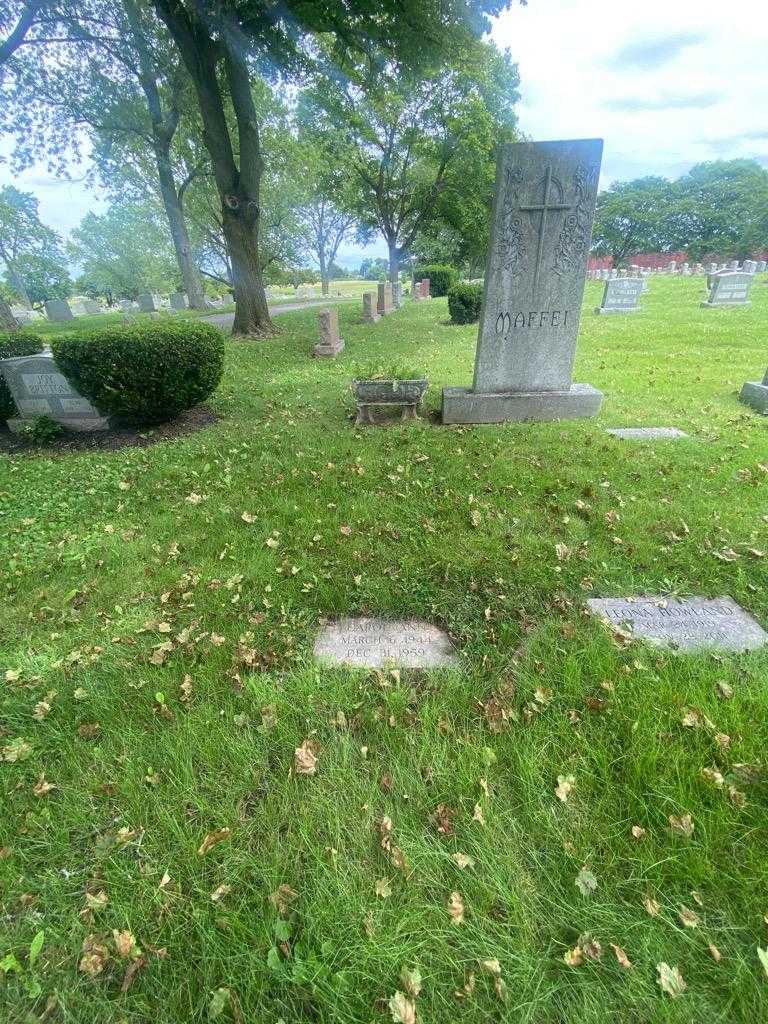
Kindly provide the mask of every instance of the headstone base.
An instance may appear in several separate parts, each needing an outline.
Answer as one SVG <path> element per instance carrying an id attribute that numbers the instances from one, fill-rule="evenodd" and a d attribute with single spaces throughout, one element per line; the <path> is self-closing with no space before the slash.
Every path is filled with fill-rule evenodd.
<path id="1" fill-rule="evenodd" d="M 55 415 L 51 415 L 51 419 L 57 420 L 67 430 L 75 432 L 91 432 L 109 429 L 109 420 L 105 417 L 92 417 L 80 419 L 67 418 L 66 420 L 59 420 Z M 13 417 L 6 421 L 11 432 L 21 434 L 28 427 L 34 424 L 34 418 L 20 417 Z"/>
<path id="2" fill-rule="evenodd" d="M 703 308 L 720 308 L 728 306 L 747 306 L 751 305 L 751 301 L 719 301 L 714 303 L 707 301 L 702 301 L 699 305 Z"/>
<path id="3" fill-rule="evenodd" d="M 313 356 L 316 358 L 333 358 L 342 352 L 345 346 L 343 340 L 339 340 L 337 345 L 316 344 L 313 348 Z"/>
<path id="4" fill-rule="evenodd" d="M 760 382 L 746 382 L 743 386 L 739 397 L 742 402 L 749 405 L 757 411 L 768 415 L 768 385 Z"/>
<path id="5" fill-rule="evenodd" d="M 509 421 L 550 421 L 594 417 L 599 411 L 604 395 L 588 384 L 572 384 L 568 390 L 527 392 L 473 392 L 470 388 L 453 387 L 443 388 L 442 419 L 443 424 L 462 423 L 469 424 L 498 423 Z"/>

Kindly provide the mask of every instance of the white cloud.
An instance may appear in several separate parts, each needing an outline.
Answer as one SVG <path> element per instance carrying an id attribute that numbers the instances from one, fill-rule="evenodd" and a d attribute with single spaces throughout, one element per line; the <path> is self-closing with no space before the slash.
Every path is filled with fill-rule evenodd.
<path id="1" fill-rule="evenodd" d="M 501 47 L 509 47 L 520 66 L 522 99 L 520 115 L 521 129 L 534 139 L 604 137 L 603 182 L 648 174 L 676 176 L 701 160 L 754 156 L 768 165 L 768 135 L 765 131 L 766 55 L 768 29 L 764 0 L 739 0 L 739 4 L 709 4 L 700 0 L 645 0 L 641 5 L 605 0 L 532 0 L 528 6 L 515 5 L 497 20 L 491 37 Z"/>

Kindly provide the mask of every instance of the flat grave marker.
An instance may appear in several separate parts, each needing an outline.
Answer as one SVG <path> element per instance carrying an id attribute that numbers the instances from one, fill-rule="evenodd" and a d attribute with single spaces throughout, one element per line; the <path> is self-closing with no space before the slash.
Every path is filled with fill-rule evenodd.
<path id="1" fill-rule="evenodd" d="M 757 411 L 764 414 L 768 414 L 768 368 L 762 382 L 746 382 L 743 386 L 739 397 L 742 402 L 749 405 Z"/>
<path id="2" fill-rule="evenodd" d="M 66 321 L 74 319 L 74 315 L 67 301 L 62 299 L 54 299 L 43 302 L 47 318 L 52 321 Z"/>
<path id="3" fill-rule="evenodd" d="M 608 428 L 606 432 L 621 439 L 630 440 L 650 440 L 684 438 L 690 436 L 683 431 L 673 427 L 629 427 L 627 428 Z"/>
<path id="4" fill-rule="evenodd" d="M 314 647 L 314 656 L 327 664 L 366 668 L 404 667 L 408 668 L 454 667 L 458 662 L 455 650 L 447 634 L 436 626 L 417 620 L 391 620 L 375 617 L 345 618 L 324 626 L 318 634 Z"/>
<path id="5" fill-rule="evenodd" d="M 702 307 L 709 308 L 740 305 L 749 305 L 749 294 L 754 275 L 741 272 L 726 272 L 715 275 L 712 279 L 708 300 L 701 303 Z"/>
<path id="6" fill-rule="evenodd" d="M 587 599 L 587 605 L 591 613 L 608 621 L 611 626 L 626 629 L 639 639 L 647 640 L 657 645 L 670 646 L 686 651 L 708 649 L 743 651 L 756 649 L 768 643 L 768 635 L 754 618 L 729 597 L 711 598 L 700 597 L 678 598 L 667 598 L 652 596 L 639 596 L 631 598 L 611 598 Z"/>

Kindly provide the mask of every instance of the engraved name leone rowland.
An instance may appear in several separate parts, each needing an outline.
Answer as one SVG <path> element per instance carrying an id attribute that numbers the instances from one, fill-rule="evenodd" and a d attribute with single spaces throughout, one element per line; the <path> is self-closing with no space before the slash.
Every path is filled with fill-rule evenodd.
<path id="1" fill-rule="evenodd" d="M 532 268 L 530 291 L 533 297 L 538 297 L 541 272 L 549 272 L 558 278 L 575 268 L 579 261 L 584 259 L 589 249 L 591 236 L 591 197 L 597 186 L 598 169 L 580 165 L 574 171 L 570 188 L 566 189 L 549 164 L 543 174 L 533 185 L 525 181 L 523 169 L 518 166 L 506 168 L 499 237 L 495 253 L 500 271 L 513 280 Z M 567 328 L 572 311 L 568 308 L 527 310 L 499 308 L 496 316 L 495 332 L 506 340 L 515 330 L 543 328 Z"/>

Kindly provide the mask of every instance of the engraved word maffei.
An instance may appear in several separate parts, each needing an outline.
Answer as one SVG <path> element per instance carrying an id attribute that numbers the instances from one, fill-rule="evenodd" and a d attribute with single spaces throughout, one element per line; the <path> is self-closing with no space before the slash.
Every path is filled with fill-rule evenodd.
<path id="1" fill-rule="evenodd" d="M 446 388 L 443 394 L 443 422 L 498 422 L 509 419 L 547 420 L 596 415 L 603 395 L 587 385 L 573 385 L 572 376 L 602 152 L 602 140 L 570 140 L 560 142 L 522 143 L 502 146 L 499 153 L 489 250 L 472 388 Z"/>

